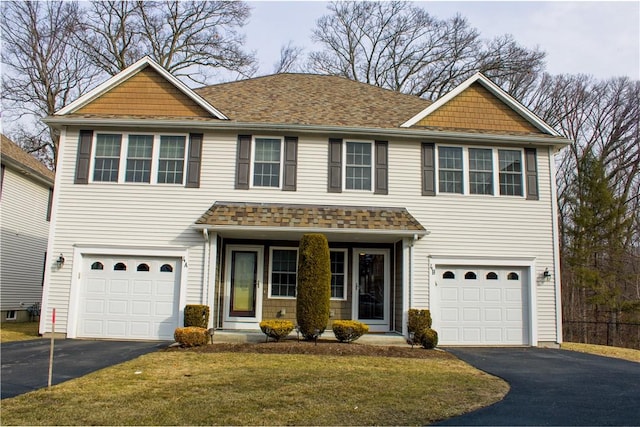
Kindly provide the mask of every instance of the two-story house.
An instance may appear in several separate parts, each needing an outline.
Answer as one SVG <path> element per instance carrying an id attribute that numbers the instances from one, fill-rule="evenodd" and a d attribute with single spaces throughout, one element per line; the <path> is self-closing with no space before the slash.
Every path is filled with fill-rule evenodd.
<path id="1" fill-rule="evenodd" d="M 45 120 L 61 132 L 54 211 L 40 333 L 51 333 L 50 312 L 57 308 L 56 331 L 70 338 L 169 339 L 182 322 L 185 304 L 206 304 L 212 308 L 211 328 L 253 330 L 263 318 L 295 319 L 297 245 L 303 233 L 323 233 L 329 240 L 332 266 L 331 319 L 355 319 L 368 324 L 371 331 L 405 333 L 409 308 L 430 308 L 442 345 L 535 345 L 561 342 L 558 239 L 553 155 L 569 142 L 480 73 L 436 102 L 429 101 L 333 76 L 294 74 L 278 74 L 192 90 L 146 57 Z M 54 260 L 62 253 L 66 262 L 58 267 Z"/>
<path id="2" fill-rule="evenodd" d="M 50 222 L 54 177 L 54 173 L 4 135 L 0 135 L 1 143 L 0 216 L 0 301 L 1 321 L 26 321 L 35 317 L 42 298 L 45 259 Z"/>

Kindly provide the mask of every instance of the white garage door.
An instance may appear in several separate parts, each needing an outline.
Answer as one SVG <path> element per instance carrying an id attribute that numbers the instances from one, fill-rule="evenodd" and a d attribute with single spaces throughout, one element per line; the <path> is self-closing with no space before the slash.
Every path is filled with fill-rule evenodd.
<path id="1" fill-rule="evenodd" d="M 181 260 L 176 258 L 117 257 L 85 256 L 83 260 L 83 276 L 80 300 L 77 336 L 88 338 L 172 340 L 175 329 L 178 325 L 178 315 L 179 289 Z"/>
<path id="2" fill-rule="evenodd" d="M 437 301 L 433 315 L 434 327 L 439 335 L 439 345 L 528 345 L 529 329 L 528 331 L 526 268 L 482 267 L 439 266 L 436 270 L 436 283 L 435 290 Z"/>

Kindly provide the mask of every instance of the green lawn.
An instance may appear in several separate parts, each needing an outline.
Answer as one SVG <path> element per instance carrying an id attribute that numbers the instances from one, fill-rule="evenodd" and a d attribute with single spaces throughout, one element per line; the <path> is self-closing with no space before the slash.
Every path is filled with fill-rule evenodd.
<path id="1" fill-rule="evenodd" d="M 479 371 L 460 361 L 449 357 L 422 359 L 358 356 L 333 356 L 239 353 L 200 353 L 179 351 L 152 353 L 131 361 L 53 387 L 51 391 L 44 389 L 2 401 L 2 425 L 422 425 L 461 414 L 500 401 L 509 389 L 504 381 Z"/>
<path id="2" fill-rule="evenodd" d="M 22 322 L 18 323 L 12 322 L 4 322 L 0 324 L 0 343 L 15 341 L 31 340 L 39 338 L 38 334 L 39 322 Z"/>

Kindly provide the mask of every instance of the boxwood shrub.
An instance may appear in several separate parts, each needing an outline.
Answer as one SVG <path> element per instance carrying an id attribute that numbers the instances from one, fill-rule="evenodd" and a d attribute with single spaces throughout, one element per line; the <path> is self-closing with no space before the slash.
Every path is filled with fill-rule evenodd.
<path id="1" fill-rule="evenodd" d="M 265 320 L 260 322 L 259 326 L 262 331 L 267 337 L 272 338 L 277 341 L 279 341 L 290 334 L 294 328 L 293 322 L 286 320 Z"/>
<path id="2" fill-rule="evenodd" d="M 332 329 L 336 338 L 341 342 L 346 342 L 348 343 L 356 340 L 369 331 L 369 327 L 365 324 L 357 321 L 349 320 L 335 320 L 332 325 Z"/>
<path id="3" fill-rule="evenodd" d="M 317 338 L 327 327 L 329 321 L 331 289 L 331 272 L 330 255 L 327 238 L 323 235 L 316 233 L 304 234 L 300 241 L 299 248 L 296 306 L 296 319 L 301 333 L 305 340 L 312 340 Z"/>
<path id="4" fill-rule="evenodd" d="M 193 347 L 200 346 L 208 344 L 210 336 L 206 328 L 197 327 L 193 326 L 188 326 L 190 327 L 177 328 L 174 333 L 174 337 L 175 341 L 179 343 L 184 347 Z"/>
<path id="5" fill-rule="evenodd" d="M 209 314 L 210 310 L 208 306 L 204 305 L 186 305 L 184 312 L 184 323 L 185 327 L 195 326 L 196 327 L 207 328 L 209 320 Z"/>
<path id="6" fill-rule="evenodd" d="M 423 348 L 428 349 L 433 349 L 437 346 L 438 342 L 438 334 L 434 329 L 428 328 L 424 330 L 419 335 L 419 342 Z"/>

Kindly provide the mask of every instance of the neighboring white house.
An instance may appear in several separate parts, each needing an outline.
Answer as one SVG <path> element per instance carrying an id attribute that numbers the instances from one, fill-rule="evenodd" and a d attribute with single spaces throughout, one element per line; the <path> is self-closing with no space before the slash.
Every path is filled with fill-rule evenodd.
<path id="1" fill-rule="evenodd" d="M 61 132 L 61 137 L 40 333 L 51 333 L 50 311 L 57 309 L 56 332 L 71 338 L 148 339 L 172 340 L 174 329 L 182 324 L 185 304 L 206 304 L 212 308 L 211 327 L 226 329 L 257 329 L 260 320 L 274 318 L 295 320 L 297 242 L 304 233 L 319 232 L 327 236 L 331 252 L 332 274 L 331 319 L 356 319 L 368 324 L 371 331 L 405 333 L 409 308 L 430 308 L 442 345 L 552 345 L 562 341 L 554 156 L 568 141 L 481 74 L 477 74 L 438 101 L 429 101 L 333 76 L 278 74 L 192 90 L 146 57 L 46 119 L 47 123 Z M 55 264 L 61 253 L 66 263 Z"/>
<path id="2" fill-rule="evenodd" d="M 49 229 L 54 178 L 54 174 L 41 163 L 3 135 L 0 135 L 1 143 L 0 222 L 1 227 L 0 248 L 0 306 L 1 314 L 0 321 L 24 321 L 34 317 L 41 302 L 44 276 L 44 267 Z"/>

